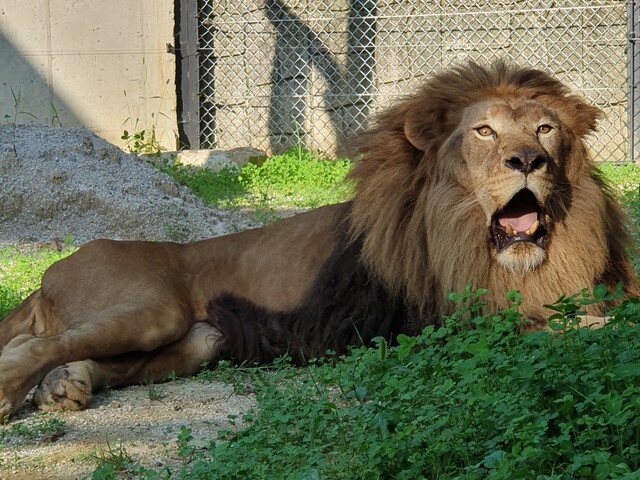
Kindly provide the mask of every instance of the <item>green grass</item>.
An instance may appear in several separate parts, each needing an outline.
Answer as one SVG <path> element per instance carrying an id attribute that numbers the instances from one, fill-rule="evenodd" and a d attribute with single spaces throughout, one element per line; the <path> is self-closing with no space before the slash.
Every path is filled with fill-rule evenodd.
<path id="1" fill-rule="evenodd" d="M 599 169 L 612 187 L 612 190 L 623 207 L 628 213 L 635 227 L 633 233 L 635 236 L 636 240 L 640 240 L 637 234 L 640 223 L 640 165 L 632 164 L 621 165 L 605 164 L 600 164 Z"/>
<path id="2" fill-rule="evenodd" d="M 260 165 L 248 163 L 238 169 L 225 168 L 218 172 L 210 170 L 191 167 L 169 162 L 161 166 L 161 170 L 170 175 L 180 183 L 189 187 L 193 192 L 207 203 L 217 207 L 230 208 L 250 208 L 254 209 L 295 207 L 302 208 L 313 208 L 323 205 L 343 201 L 351 196 L 351 186 L 343 180 L 352 163 L 347 160 L 331 160 L 321 159 L 314 154 L 304 150 L 292 149 L 280 155 L 271 157 Z"/>
<path id="3" fill-rule="evenodd" d="M 625 192 L 636 190 L 637 191 L 640 186 L 640 166 L 632 163 L 624 164 L 602 163 L 598 165 L 598 170 L 603 173 L 608 180 L 617 190 Z"/>
<path id="4" fill-rule="evenodd" d="M 598 168 L 610 185 L 615 196 L 629 216 L 631 234 L 636 244 L 640 246 L 640 166 L 635 164 L 629 164 L 619 165 L 603 163 Z M 631 251 L 630 255 L 636 271 L 640 274 L 640 257 L 637 251 Z"/>
<path id="5" fill-rule="evenodd" d="M 13 246 L 0 247 L 0 319 L 7 314 L 34 290 L 39 287 L 41 276 L 49 265 L 69 255 L 75 249 L 69 248 L 61 252 L 48 248 L 21 248 Z"/>
<path id="6" fill-rule="evenodd" d="M 7 425 L 0 426 L 0 449 L 9 445 L 29 443 L 48 442 L 55 441 L 65 434 L 67 427 L 66 423 L 53 415 L 45 413 L 38 413 L 36 423 L 32 420 L 28 421 L 15 421 Z"/>

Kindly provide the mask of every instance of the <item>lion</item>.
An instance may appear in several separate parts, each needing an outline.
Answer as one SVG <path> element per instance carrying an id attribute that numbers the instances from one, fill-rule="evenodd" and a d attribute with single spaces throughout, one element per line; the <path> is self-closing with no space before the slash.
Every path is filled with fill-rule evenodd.
<path id="1" fill-rule="evenodd" d="M 87 243 L 70 256 L 52 265 L 43 275 L 41 286 L 0 323 L 0 417 L 7 417 L 35 386 L 34 400 L 43 410 L 84 408 L 100 388 L 161 381 L 171 372 L 184 376 L 197 372 L 203 363 L 228 359 L 240 362 L 267 362 L 287 353 L 298 364 L 329 351 L 344 353 L 349 345 L 367 344 L 373 338 L 417 334 L 427 325 L 437 325 L 457 306 L 446 300 L 446 294 L 471 286 L 487 288 L 486 309 L 504 308 L 506 291 L 518 290 L 524 299 L 519 309 L 535 328 L 544 328 L 549 311 L 544 307 L 566 294 L 603 284 L 612 289 L 620 283 L 628 295 L 638 294 L 637 280 L 626 252 L 630 245 L 626 218 L 595 171 L 584 137 L 594 130 L 602 112 L 573 93 L 559 81 L 543 71 L 498 62 L 485 67 L 471 62 L 432 76 L 421 88 L 378 115 L 371 127 L 354 140 L 353 200 L 323 207 L 256 229 L 191 243 L 98 240 Z M 600 315 L 603 307 L 594 306 L 589 314 Z"/>

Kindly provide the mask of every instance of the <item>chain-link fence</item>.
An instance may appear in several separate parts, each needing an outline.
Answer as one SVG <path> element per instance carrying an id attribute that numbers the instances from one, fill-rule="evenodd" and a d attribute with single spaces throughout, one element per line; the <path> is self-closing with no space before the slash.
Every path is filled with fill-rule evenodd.
<path id="1" fill-rule="evenodd" d="M 202 148 L 230 148 L 248 146 L 276 152 L 298 144 L 333 155 L 347 142 L 350 135 L 363 127 L 369 115 L 411 91 L 430 74 L 456 62 L 472 59 L 484 63 L 499 58 L 549 70 L 606 112 L 598 134 L 591 140 L 596 159 L 622 161 L 629 157 L 628 129 L 634 115 L 626 116 L 629 102 L 627 47 L 629 43 L 628 1 L 560 0 L 553 2 L 513 0 L 492 1 L 400 0 L 197 0 L 199 69 L 199 141 Z"/>

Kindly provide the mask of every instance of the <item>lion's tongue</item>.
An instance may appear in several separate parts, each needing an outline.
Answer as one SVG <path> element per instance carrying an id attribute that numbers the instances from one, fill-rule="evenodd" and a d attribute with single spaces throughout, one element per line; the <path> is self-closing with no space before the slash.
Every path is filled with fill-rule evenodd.
<path id="1" fill-rule="evenodd" d="M 508 224 L 517 232 L 526 232 L 537 219 L 537 211 L 513 211 L 511 212 L 506 212 L 500 215 L 498 219 L 499 223 L 504 227 Z"/>

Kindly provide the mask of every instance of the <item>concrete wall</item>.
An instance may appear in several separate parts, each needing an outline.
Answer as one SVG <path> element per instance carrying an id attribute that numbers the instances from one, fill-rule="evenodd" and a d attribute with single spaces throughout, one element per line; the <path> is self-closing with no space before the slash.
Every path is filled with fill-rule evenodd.
<path id="1" fill-rule="evenodd" d="M 111 0 L 105 3 L 92 0 L 63 1 L 41 0 L 0 0 L 0 123 L 35 123 L 71 125 L 83 125 L 114 144 L 123 145 L 121 138 L 124 130 L 134 131 L 155 129 L 158 138 L 166 148 L 173 149 L 176 144 L 176 113 L 175 58 L 165 50 L 167 42 L 173 44 L 174 6 L 173 0 Z"/>

